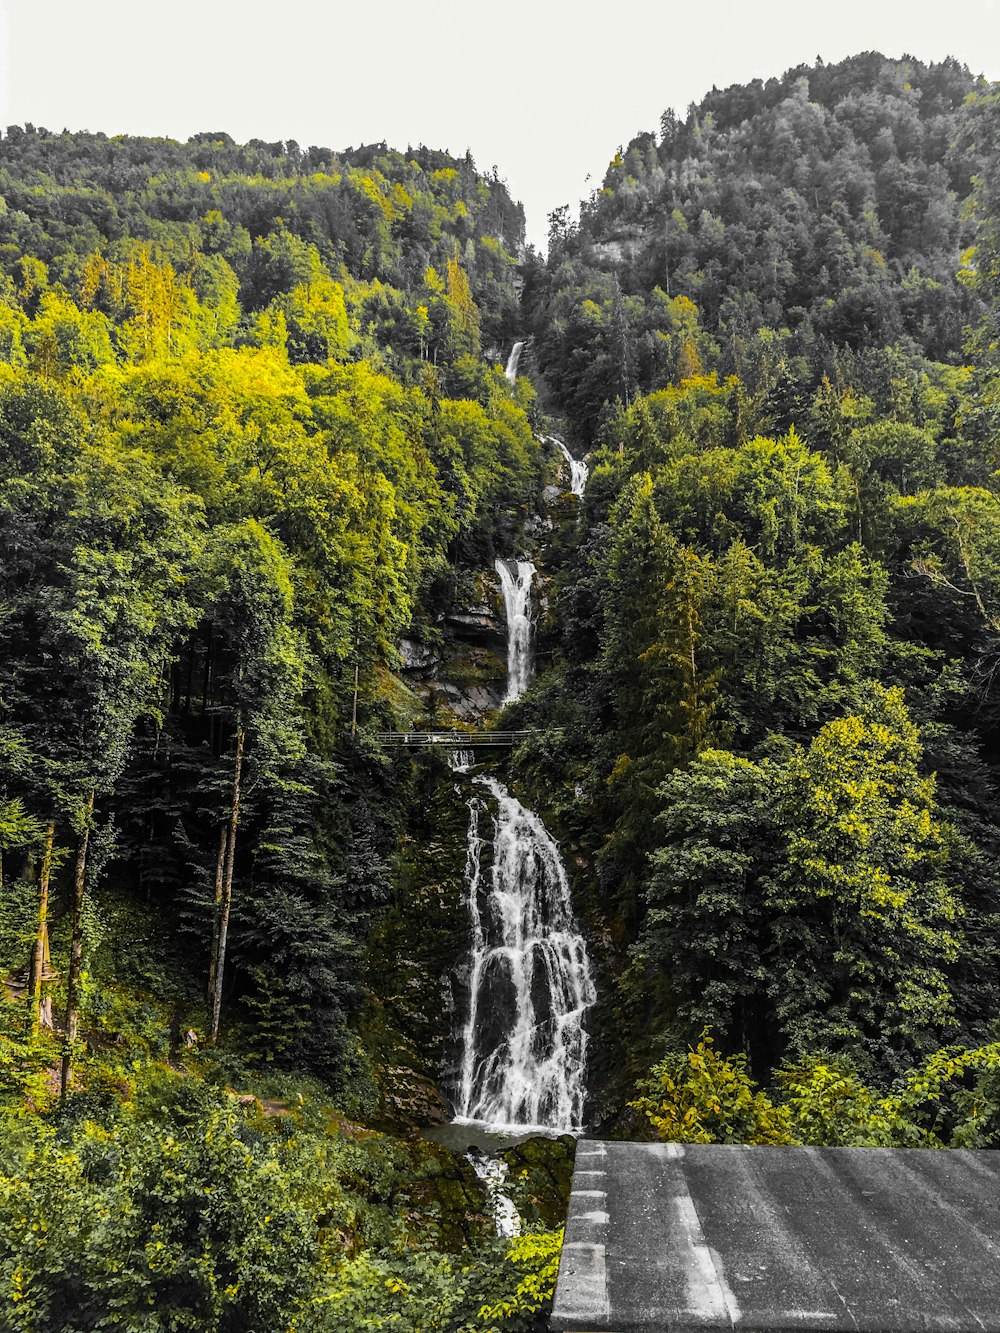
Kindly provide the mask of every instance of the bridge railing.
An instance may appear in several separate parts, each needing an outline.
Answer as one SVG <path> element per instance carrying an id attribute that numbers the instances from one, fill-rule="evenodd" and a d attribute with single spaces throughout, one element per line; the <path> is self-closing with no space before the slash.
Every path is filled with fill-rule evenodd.
<path id="1" fill-rule="evenodd" d="M 376 732 L 375 737 L 380 745 L 402 746 L 406 748 L 412 745 L 443 745 L 450 749 L 476 749 L 484 745 L 516 745 L 536 733 L 530 732 Z"/>

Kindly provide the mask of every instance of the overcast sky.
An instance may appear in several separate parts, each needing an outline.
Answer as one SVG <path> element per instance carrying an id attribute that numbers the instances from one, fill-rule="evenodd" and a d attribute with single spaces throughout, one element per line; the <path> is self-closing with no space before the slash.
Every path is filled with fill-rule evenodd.
<path id="1" fill-rule="evenodd" d="M 168 0 L 0 0 L 0 123 L 186 137 L 200 130 L 226 130 L 235 138 L 289 139 L 336 148 L 382 140 L 401 148 L 421 142 L 460 154 L 469 147 L 481 169 L 497 167 L 528 214 L 529 239 L 543 245 L 549 213 L 562 203 L 575 203 L 599 181 L 612 154 L 639 130 L 655 128 L 668 105 L 681 112 L 710 88 L 767 76 L 821 55 L 828 63 L 867 48 L 933 60 L 953 55 L 990 79 L 1000 79 L 1000 0 L 834 0 L 821 6 L 806 0 L 714 0 L 609 0 L 599 6 L 575 0 L 537 0 L 505 5 L 469 0 L 330 0 L 326 4 L 303 0 Z"/>

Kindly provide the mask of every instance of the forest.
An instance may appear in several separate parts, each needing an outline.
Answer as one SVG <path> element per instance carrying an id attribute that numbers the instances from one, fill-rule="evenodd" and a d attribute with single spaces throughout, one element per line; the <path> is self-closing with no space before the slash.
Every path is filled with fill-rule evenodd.
<path id="1" fill-rule="evenodd" d="M 958 64 L 865 54 L 718 91 L 617 149 L 592 196 L 551 216 L 547 256 L 525 244 L 525 216 L 497 172 L 425 147 L 330 149 L 199 134 L 187 142 L 11 127 L 0 142 L 0 1328 L 16 1333 L 146 1330 L 517 1333 L 546 1327 L 576 1128 L 635 1140 L 937 1148 L 1000 1145 L 1000 92 Z M 470 793 L 488 770 L 513 787 L 557 842 L 595 985 L 586 1007 L 586 1122 L 506 1144 L 500 1156 L 521 1234 L 498 1234 L 495 1189 L 441 1130 L 453 1116 L 469 994 Z M 535 673 L 522 697 L 504 693 L 506 634 L 494 564 L 533 561 Z M 387 734 L 514 732 L 468 779 L 440 751 L 394 751 Z M 590 473 L 573 494 L 555 437 Z"/>

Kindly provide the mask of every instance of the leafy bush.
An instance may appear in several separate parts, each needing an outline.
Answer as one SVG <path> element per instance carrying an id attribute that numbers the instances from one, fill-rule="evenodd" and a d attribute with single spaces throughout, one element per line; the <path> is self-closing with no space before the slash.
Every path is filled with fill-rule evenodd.
<path id="1" fill-rule="evenodd" d="M 662 1140 L 691 1143 L 718 1143 L 789 1144 L 788 1112 L 774 1106 L 749 1077 L 746 1055 L 723 1056 L 714 1049 L 714 1041 L 706 1028 L 696 1047 L 683 1054 L 671 1054 L 654 1067 L 641 1089 L 644 1095 L 629 1105 L 645 1115 Z"/>
<path id="2" fill-rule="evenodd" d="M 81 1333 L 107 1328 L 252 1333 L 280 1330 L 351 1333 L 384 1328 L 404 1333 L 521 1333 L 540 1328 L 554 1288 L 562 1232 L 527 1235 L 510 1242 L 483 1238 L 487 1222 L 452 1254 L 442 1249 L 442 1148 L 427 1152 L 345 1121 L 312 1097 L 268 1115 L 256 1099 L 223 1092 L 196 1076 L 149 1065 L 135 1069 L 118 1095 L 75 1094 L 62 1115 L 10 1117 L 0 1149 L 0 1326 L 8 1333 Z"/>
<path id="3" fill-rule="evenodd" d="M 639 1089 L 644 1095 L 629 1105 L 645 1115 L 661 1140 L 694 1143 L 731 1143 L 861 1147 L 987 1148 L 1000 1144 L 1000 1042 L 969 1049 L 948 1046 L 900 1076 L 886 1093 L 864 1083 L 845 1057 L 814 1056 L 774 1071 L 775 1100 L 749 1078 L 745 1055 L 727 1057 L 718 1053 L 706 1028 L 697 1046 L 685 1054 L 673 1053 L 656 1065 Z"/>

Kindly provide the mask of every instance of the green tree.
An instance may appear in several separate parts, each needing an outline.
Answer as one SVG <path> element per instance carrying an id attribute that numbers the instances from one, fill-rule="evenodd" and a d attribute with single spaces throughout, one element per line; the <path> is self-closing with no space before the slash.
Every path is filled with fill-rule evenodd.
<path id="1" fill-rule="evenodd" d="M 846 1049 L 891 1069 L 911 1054 L 925 1050 L 954 1024 L 954 1005 L 946 971 L 960 948 L 961 890 L 950 875 L 949 831 L 937 811 L 933 779 L 920 775 L 922 753 L 918 732 L 907 714 L 900 690 L 873 689 L 860 712 L 825 725 L 807 751 L 794 753 L 780 772 L 776 806 L 785 844 L 779 860 L 762 881 L 769 923 L 768 992 L 781 1038 L 793 1052 Z"/>
<path id="2" fill-rule="evenodd" d="M 78 1015 L 87 850 L 95 797 L 111 794 L 126 762 L 138 718 L 159 708 L 163 668 L 178 635 L 190 624 L 191 613 L 183 592 L 196 543 L 198 508 L 157 471 L 142 450 L 112 446 L 91 430 L 59 391 L 30 380 L 8 389 L 0 402 L 0 432 L 5 442 L 5 499 L 0 510 L 0 525 L 13 553 L 3 572 L 5 655 L 1 725 L 15 753 L 33 756 L 12 789 L 46 826 L 67 825 L 76 843 L 63 1085 L 67 1084 Z M 33 1000 L 39 1002 L 38 979 L 46 948 L 51 835 L 47 835 L 39 882 L 39 920 Z"/>
<path id="3" fill-rule="evenodd" d="M 615 725 L 608 738 L 615 750 L 608 779 L 609 799 L 619 816 L 615 832 L 602 853 L 605 874 L 618 881 L 622 904 L 629 904 L 650 838 L 656 788 L 667 772 L 709 743 L 715 681 L 701 661 L 701 612 L 712 577 L 712 564 L 678 542 L 661 522 L 654 502 L 653 482 L 647 473 L 631 478 L 613 512 L 614 536 L 608 551 L 603 591 L 604 628 L 601 671 L 613 705 Z"/>
<path id="4" fill-rule="evenodd" d="M 216 528 L 206 551 L 206 578 L 209 613 L 222 660 L 229 668 L 225 694 L 233 732 L 233 755 L 225 834 L 220 833 L 216 874 L 209 990 L 211 1013 L 209 1039 L 214 1042 L 218 1038 L 232 903 L 239 819 L 246 786 L 244 766 L 252 758 L 256 781 L 301 756 L 302 744 L 297 704 L 302 685 L 304 666 L 301 641 L 293 628 L 294 597 L 287 558 L 279 543 L 253 519 L 239 525 Z"/>
<path id="5" fill-rule="evenodd" d="M 764 991 L 767 974 L 762 958 L 765 919 L 759 887 L 761 877 L 774 858 L 778 836 L 770 811 L 772 785 L 766 769 L 723 751 L 705 750 L 687 766 L 672 773 L 658 789 L 657 847 L 650 855 L 651 868 L 643 890 L 647 909 L 639 940 L 633 949 L 658 1000 L 650 1017 L 657 1029 L 670 1025 L 689 1033 L 708 1025 L 723 1033 L 727 1045 L 743 1049 L 760 1035 L 764 1017 Z"/>

